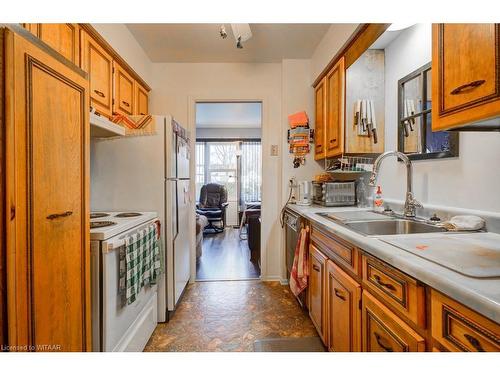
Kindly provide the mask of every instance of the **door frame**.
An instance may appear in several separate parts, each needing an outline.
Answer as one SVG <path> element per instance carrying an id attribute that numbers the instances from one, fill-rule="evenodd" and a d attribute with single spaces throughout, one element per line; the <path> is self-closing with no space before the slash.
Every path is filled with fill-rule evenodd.
<path id="1" fill-rule="evenodd" d="M 196 138 L 196 104 L 199 103 L 261 103 L 262 108 L 261 115 L 261 140 L 262 150 L 264 149 L 264 145 L 269 142 L 267 131 L 269 125 L 268 102 L 268 98 L 264 96 L 261 97 L 236 95 L 231 98 L 207 94 L 209 95 L 192 95 L 188 97 L 188 128 L 190 132 L 190 140 L 191 150 L 195 150 Z M 195 193 L 196 187 L 195 178 L 192 178 L 190 185 L 191 208 L 190 231 L 191 269 L 191 274 L 190 283 L 194 283 L 196 279 L 196 215 L 195 204 L 196 200 Z M 261 262 L 261 272 L 260 279 L 265 281 L 267 274 L 267 250 L 266 245 L 267 239 L 262 234 L 262 228 L 261 230 L 260 256 Z M 269 218 L 263 215 L 268 200 L 273 198 L 266 195 L 264 187 L 266 180 L 263 173 L 262 180 L 262 190 L 261 215 L 262 221 L 261 228 L 266 226 L 271 227 L 272 223 Z M 191 155 L 190 172 L 190 176 L 195 176 L 196 168 L 194 155 Z M 262 158 L 261 163 L 263 163 L 264 152 L 262 151 Z"/>

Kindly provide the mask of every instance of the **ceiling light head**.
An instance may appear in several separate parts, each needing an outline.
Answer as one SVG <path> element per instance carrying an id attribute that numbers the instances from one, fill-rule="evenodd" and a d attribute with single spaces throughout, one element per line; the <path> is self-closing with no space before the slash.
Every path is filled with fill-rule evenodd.
<path id="1" fill-rule="evenodd" d="M 241 42 L 241 37 L 238 37 L 236 47 L 239 49 L 243 49 L 243 46 Z"/>
<path id="2" fill-rule="evenodd" d="M 227 33 L 224 25 L 221 25 L 219 31 L 220 35 L 222 39 L 226 39 L 227 37 Z"/>
<path id="3" fill-rule="evenodd" d="M 414 25 L 415 25 L 415 23 L 407 22 L 395 22 L 397 23 L 393 23 L 388 27 L 387 31 L 398 31 L 409 28 L 410 27 Z"/>
<path id="4" fill-rule="evenodd" d="M 249 24 L 231 24 L 232 29 L 234 37 L 237 43 L 237 45 L 236 43 L 237 48 L 242 49 L 243 47 L 242 43 L 248 40 L 252 37 L 252 33 Z"/>

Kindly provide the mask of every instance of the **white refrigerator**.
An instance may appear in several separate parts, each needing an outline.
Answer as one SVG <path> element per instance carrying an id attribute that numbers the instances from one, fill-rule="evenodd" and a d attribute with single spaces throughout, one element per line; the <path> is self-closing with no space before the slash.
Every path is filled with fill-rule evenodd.
<path id="1" fill-rule="evenodd" d="M 162 230 L 162 243 L 165 256 L 164 263 L 165 272 L 158 284 L 158 320 L 162 322 L 168 320 L 168 312 L 173 311 L 190 278 L 190 243 L 189 239 L 190 187 L 189 165 L 190 161 L 189 138 L 188 132 L 184 129 L 170 116 L 153 116 L 156 123 L 156 135 L 124 137 L 106 140 L 92 140 L 91 145 L 91 211 L 158 211 Z"/>

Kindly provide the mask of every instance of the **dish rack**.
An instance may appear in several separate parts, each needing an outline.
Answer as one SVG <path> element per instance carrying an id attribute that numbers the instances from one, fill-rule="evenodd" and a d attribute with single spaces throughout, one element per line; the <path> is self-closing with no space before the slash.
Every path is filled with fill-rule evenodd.
<path id="1" fill-rule="evenodd" d="M 326 166 L 325 171 L 332 176 L 335 181 L 353 181 L 370 173 L 373 169 L 373 158 L 369 157 L 347 156 L 343 155 L 340 158 L 326 161 Z"/>

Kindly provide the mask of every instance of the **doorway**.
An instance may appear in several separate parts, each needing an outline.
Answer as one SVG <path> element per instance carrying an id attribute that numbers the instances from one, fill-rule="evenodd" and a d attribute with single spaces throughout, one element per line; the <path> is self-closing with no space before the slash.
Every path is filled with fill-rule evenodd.
<path id="1" fill-rule="evenodd" d="M 195 195 L 197 204 L 196 227 L 196 280 L 236 280 L 260 278 L 260 221 L 262 178 L 262 151 L 261 146 L 262 102 L 217 102 L 203 103 L 196 103 L 196 143 L 195 152 L 196 190 Z M 221 215 L 214 220 L 212 210 L 218 211 Z M 218 200 L 222 195 L 223 203 Z"/>

